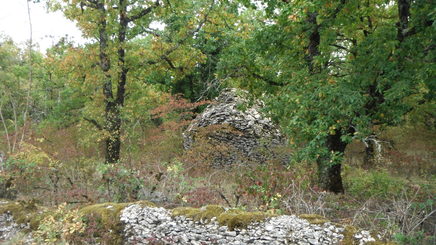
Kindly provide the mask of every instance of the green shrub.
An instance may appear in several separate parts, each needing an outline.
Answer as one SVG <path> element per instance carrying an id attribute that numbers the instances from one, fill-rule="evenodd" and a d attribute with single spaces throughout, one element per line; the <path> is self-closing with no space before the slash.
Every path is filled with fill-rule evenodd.
<path id="1" fill-rule="evenodd" d="M 419 231 L 410 234 L 396 233 L 393 237 L 395 241 L 401 245 L 412 245 L 435 244 L 436 240 L 436 236 L 426 236 L 423 231 Z"/>
<path id="2" fill-rule="evenodd" d="M 57 244 L 68 241 L 71 237 L 78 236 L 76 235 L 85 232 L 86 225 L 78 210 L 71 210 L 67 208 L 65 203 L 58 206 L 56 210 L 52 213 L 47 215 L 41 220 L 37 230 L 33 234 L 36 241 L 41 244 Z"/>
<path id="3" fill-rule="evenodd" d="M 385 198 L 394 196 L 398 196 L 406 186 L 406 181 L 400 178 L 395 177 L 389 174 L 387 170 L 383 169 L 379 169 L 367 170 L 356 168 L 351 169 L 345 169 L 344 184 L 347 192 L 352 195 L 357 197 L 364 198 L 374 197 Z"/>

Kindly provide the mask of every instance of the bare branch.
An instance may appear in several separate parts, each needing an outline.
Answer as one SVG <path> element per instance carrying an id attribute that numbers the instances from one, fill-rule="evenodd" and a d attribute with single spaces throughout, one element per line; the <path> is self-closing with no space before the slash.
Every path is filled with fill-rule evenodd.
<path id="1" fill-rule="evenodd" d="M 336 48 L 344 50 L 348 52 L 351 52 L 349 49 L 343 46 L 336 44 L 330 44 L 330 46 L 336 47 Z"/>
<path id="2" fill-rule="evenodd" d="M 189 34 L 184 38 L 178 41 L 176 45 L 172 48 L 167 51 L 164 56 L 167 56 L 176 50 L 189 38 L 194 35 L 201 30 L 201 29 L 207 21 L 209 16 L 209 14 L 212 10 L 215 4 L 215 2 L 214 0 L 210 1 L 212 2 L 210 6 L 209 11 L 205 14 L 203 19 L 201 20 L 196 29 L 193 30 L 187 33 Z"/>
<path id="3" fill-rule="evenodd" d="M 226 202 L 229 207 L 233 207 L 232 206 L 228 200 L 225 196 L 220 190 L 216 190 L 222 199 Z"/>
<path id="4" fill-rule="evenodd" d="M 260 75 L 253 72 L 251 72 L 251 73 L 253 77 L 261 80 L 269 84 L 269 85 L 276 86 L 284 86 L 284 84 L 282 84 L 266 77 Z"/>
<path id="5" fill-rule="evenodd" d="M 173 69 L 178 69 L 180 68 L 175 67 L 171 60 L 166 56 L 161 56 L 162 59 L 167 62 L 169 66 Z"/>
<path id="6" fill-rule="evenodd" d="M 141 27 L 143 32 L 150 34 L 157 37 L 161 37 L 162 36 L 161 34 L 156 31 L 158 30 L 143 27 L 142 25 Z"/>
<path id="7" fill-rule="evenodd" d="M 157 1 L 151 6 L 142 10 L 142 11 L 135 15 L 127 18 L 128 23 L 129 22 L 134 21 L 141 18 L 146 15 L 150 13 L 153 9 L 158 7 L 160 4 L 159 0 L 155 0 Z"/>
<path id="8" fill-rule="evenodd" d="M 97 1 L 95 0 L 87 0 L 85 1 L 81 1 L 80 4 L 81 9 L 83 12 L 83 8 L 84 6 L 87 7 L 91 8 L 96 9 L 98 8 Z"/>
<path id="9" fill-rule="evenodd" d="M 83 119 L 86 121 L 87 121 L 93 125 L 99 130 L 103 130 L 103 128 L 96 120 L 84 117 Z"/>

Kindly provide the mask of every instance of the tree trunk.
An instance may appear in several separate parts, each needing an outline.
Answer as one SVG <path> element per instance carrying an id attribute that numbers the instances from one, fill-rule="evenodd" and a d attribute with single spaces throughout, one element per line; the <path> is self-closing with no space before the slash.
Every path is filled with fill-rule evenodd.
<path id="1" fill-rule="evenodd" d="M 310 27 L 309 42 L 309 44 L 307 48 L 307 54 L 305 58 L 306 59 L 309 71 L 310 74 L 314 74 L 318 72 L 319 72 L 315 63 L 315 57 L 319 55 L 320 36 L 319 29 L 320 26 L 318 25 L 316 20 L 317 16 L 317 12 L 311 12 L 313 13 L 308 13 L 307 20 L 308 23 Z"/>
<path id="2" fill-rule="evenodd" d="M 120 161 L 121 141 L 121 129 L 122 123 L 120 110 L 124 104 L 125 94 L 125 86 L 127 78 L 127 74 L 128 70 L 125 64 L 125 48 L 126 32 L 128 23 L 126 5 L 124 1 L 120 0 L 119 5 L 119 23 L 120 23 L 118 35 L 118 64 L 120 67 L 120 72 L 118 77 L 116 98 L 113 98 L 112 87 L 110 88 L 110 96 L 108 96 L 109 100 L 106 101 L 106 130 L 108 131 L 109 135 L 106 141 L 106 163 L 116 163 Z M 112 86 L 112 82 L 109 84 Z"/>
<path id="3" fill-rule="evenodd" d="M 3 115 L 3 109 L 2 111 L 3 106 L 3 102 L 1 102 L 0 105 L 0 119 L 2 122 L 4 130 L 6 136 L 8 151 L 8 153 L 11 153 L 12 151 L 12 146 L 9 134 L 8 127 L 7 127 L 5 119 Z M 1 155 L 1 151 L 0 153 Z"/>
<path id="4" fill-rule="evenodd" d="M 333 165 L 330 162 L 330 158 L 326 157 L 322 158 L 317 161 L 318 169 L 318 182 L 319 186 L 321 189 L 335 193 L 344 193 L 344 190 L 342 182 L 341 171 L 341 164 L 337 163 Z"/>
<path id="5" fill-rule="evenodd" d="M 32 56 L 33 48 L 33 31 L 31 15 L 29 1 L 27 1 L 27 9 L 29 24 L 29 31 L 30 37 L 29 35 L 28 58 L 29 69 L 28 76 L 28 86 L 26 97 L 26 104 L 25 109 L 23 115 L 23 124 L 21 138 L 19 142 L 19 147 L 23 142 L 26 134 L 27 124 L 27 117 L 28 117 L 31 104 L 31 94 L 33 82 L 33 60 Z"/>
<path id="6" fill-rule="evenodd" d="M 366 143 L 365 150 L 365 154 L 363 160 L 363 164 L 366 169 L 370 169 L 374 167 L 376 163 L 376 158 L 375 145 L 373 141 L 372 140 L 368 140 Z"/>
<path id="7" fill-rule="evenodd" d="M 400 43 L 403 41 L 406 36 L 406 31 L 408 27 L 410 12 L 410 0 L 397 0 L 398 9 L 399 21 L 397 24 L 397 38 Z"/>
<path id="8" fill-rule="evenodd" d="M 105 117 L 106 121 L 105 129 L 109 134 L 106 139 L 106 152 L 105 157 L 106 163 L 117 163 L 120 159 L 121 139 L 120 135 L 121 123 L 120 113 L 119 108 L 116 103 L 112 102 L 108 102 L 110 103 L 106 103 Z"/>
<path id="9" fill-rule="evenodd" d="M 318 166 L 318 177 L 320 186 L 322 189 L 336 193 L 343 193 L 344 191 L 341 174 L 341 163 L 336 163 L 332 161 L 331 157 L 327 156 L 319 158 L 317 162 Z M 338 128 L 334 134 L 327 137 L 326 146 L 329 152 L 344 154 L 347 144 L 341 140 L 341 132 Z"/>
<path id="10" fill-rule="evenodd" d="M 107 28 L 107 12 L 105 8 L 104 2 L 99 2 L 97 6 L 100 13 L 99 32 L 99 44 L 100 50 L 99 54 L 100 62 L 100 67 L 104 75 L 105 79 L 103 83 L 103 91 L 105 107 L 105 121 L 104 130 L 107 130 L 108 135 L 105 141 L 105 163 L 115 163 L 119 161 L 121 144 L 120 133 L 121 123 L 119 107 L 114 99 L 112 88 L 112 78 L 110 73 L 111 65 L 111 61 L 108 52 L 108 42 L 109 40 Z"/>
<path id="11" fill-rule="evenodd" d="M 322 189 L 336 193 L 343 193 L 344 191 L 341 175 L 341 164 L 332 162 L 329 154 L 321 157 L 317 159 L 318 171 L 318 180 L 319 184 Z M 307 21 L 310 26 L 309 43 L 307 50 L 306 60 L 309 72 L 312 76 L 320 71 L 321 66 L 316 64 L 315 59 L 319 55 L 320 35 L 319 31 L 320 27 L 316 20 L 317 16 L 317 12 L 313 12 L 307 14 Z M 326 147 L 329 153 L 332 152 L 343 154 L 345 151 L 346 143 L 342 142 L 340 130 L 336 130 L 335 134 L 327 136 L 325 148 Z"/>

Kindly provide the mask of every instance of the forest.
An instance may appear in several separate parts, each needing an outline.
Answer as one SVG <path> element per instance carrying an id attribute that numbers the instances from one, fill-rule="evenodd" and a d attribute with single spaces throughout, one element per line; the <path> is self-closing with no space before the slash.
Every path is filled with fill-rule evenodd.
<path id="1" fill-rule="evenodd" d="M 25 210 L 40 207 L 51 211 L 35 220 L 26 216 L 20 222 L 29 222 L 37 244 L 115 244 L 112 235 L 104 234 L 108 224 L 82 217 L 81 207 L 104 203 L 122 204 L 146 200 L 166 208 L 218 205 L 239 210 L 275 214 L 316 214 L 335 222 L 376 232 L 386 244 L 436 244 L 436 3 L 430 0 L 41 0 L 33 2 L 46 6 L 48 11 L 61 13 L 76 24 L 88 42 L 77 44 L 67 36 L 58 40 L 47 50 L 39 51 L 34 40 L 20 45 L 6 35 L 0 35 L 0 199 L 17 202 Z M 247 105 L 237 105 L 243 111 L 261 101 L 260 112 L 279 128 L 285 143 L 278 149 L 264 149 L 288 156 L 285 162 L 276 159 L 258 160 L 240 160 L 225 166 L 214 166 L 217 151 L 225 150 L 234 155 L 231 148 L 207 144 L 207 133 L 218 129 L 211 127 L 201 134 L 191 149 L 184 148 L 184 133 L 195 118 L 215 103 L 215 98 L 228 89 L 236 89 L 247 96 Z M 25 238 L 17 236 L 14 244 L 21 244 Z M 224 124 L 227 133 L 238 129 Z M 0 205 L 0 214 L 9 211 Z"/>

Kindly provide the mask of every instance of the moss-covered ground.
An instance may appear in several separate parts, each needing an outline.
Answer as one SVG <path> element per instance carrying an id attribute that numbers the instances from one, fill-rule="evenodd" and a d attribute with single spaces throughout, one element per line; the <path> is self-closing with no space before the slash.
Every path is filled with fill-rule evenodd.
<path id="1" fill-rule="evenodd" d="M 16 223 L 21 224 L 29 224 L 29 229 L 34 230 L 38 228 L 40 221 L 51 211 L 44 207 L 38 205 L 33 201 L 27 201 L 29 202 L 21 201 L 14 201 L 2 200 L 0 207 L 0 214 L 6 213 L 10 213 L 13 217 Z"/>
<path id="2" fill-rule="evenodd" d="M 259 222 L 263 221 L 267 218 L 275 216 L 275 215 L 264 212 L 249 212 L 237 209 L 226 209 L 220 206 L 216 205 L 210 205 L 200 208 L 182 207 L 176 208 L 172 210 L 172 216 L 185 216 L 192 219 L 196 221 L 210 221 L 214 217 L 221 226 L 227 226 L 229 230 L 233 230 L 236 228 L 246 228 L 250 224 L 254 222 Z"/>

